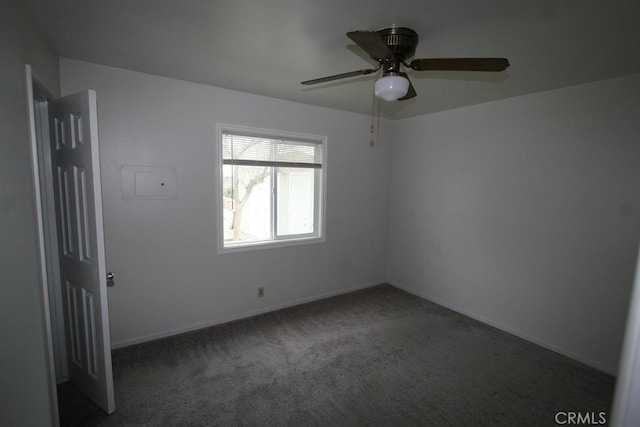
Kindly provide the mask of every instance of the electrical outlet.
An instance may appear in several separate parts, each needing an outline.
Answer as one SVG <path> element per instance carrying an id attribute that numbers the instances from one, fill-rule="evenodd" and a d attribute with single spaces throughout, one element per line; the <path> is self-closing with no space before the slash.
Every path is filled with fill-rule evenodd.
<path id="1" fill-rule="evenodd" d="M 259 287 L 258 290 L 258 297 L 264 297 L 264 287 Z"/>

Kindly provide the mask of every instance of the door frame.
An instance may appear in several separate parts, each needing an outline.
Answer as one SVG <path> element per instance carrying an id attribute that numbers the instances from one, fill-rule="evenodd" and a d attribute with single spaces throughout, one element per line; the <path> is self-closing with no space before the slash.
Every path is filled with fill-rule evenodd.
<path id="1" fill-rule="evenodd" d="M 46 101 L 55 97 L 46 87 L 33 76 L 32 69 L 29 64 L 25 65 L 26 102 L 28 121 L 28 128 L 33 186 L 33 191 L 37 237 L 42 310 L 45 330 L 45 355 L 48 362 L 48 380 L 51 416 L 55 426 L 59 426 L 59 417 L 57 387 L 57 376 L 59 371 L 56 366 L 59 359 L 58 349 L 61 339 L 53 332 L 58 330 L 59 318 L 52 313 L 55 308 L 55 302 L 50 297 L 56 293 L 51 291 L 56 281 L 51 279 L 52 273 L 50 266 L 52 255 L 48 249 L 52 243 L 57 245 L 57 239 L 52 241 L 51 231 L 48 222 L 50 212 L 45 205 L 47 200 L 45 183 L 49 180 L 49 185 L 52 189 L 51 179 L 47 180 L 47 176 L 43 168 L 43 156 L 42 149 L 45 145 L 43 138 L 48 141 L 48 130 L 44 131 L 42 127 L 43 112 L 46 113 Z M 44 119 L 48 122 L 48 116 L 44 113 Z M 64 348 L 64 335 L 62 341 Z M 55 255 L 57 257 L 57 249 Z"/>
<path id="2" fill-rule="evenodd" d="M 45 268 L 49 303 L 48 305 L 52 339 L 52 346 L 56 383 L 59 384 L 68 380 L 68 373 L 62 297 L 59 269 L 58 254 L 58 244 L 56 226 L 49 132 L 48 102 L 55 98 L 48 89 L 36 79 L 32 77 L 33 94 L 30 108 L 34 115 L 34 133 L 36 146 L 33 152 L 38 156 L 34 161 L 34 180 L 40 186 L 36 188 L 38 200 L 38 216 L 42 215 L 42 221 L 39 225 L 40 241 L 44 248 L 39 249 L 44 256 L 44 261 L 41 260 L 41 268 Z"/>

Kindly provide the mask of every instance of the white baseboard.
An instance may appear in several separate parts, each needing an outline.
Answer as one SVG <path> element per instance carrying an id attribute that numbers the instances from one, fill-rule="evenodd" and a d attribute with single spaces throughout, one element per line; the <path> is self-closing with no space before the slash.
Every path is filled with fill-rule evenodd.
<path id="1" fill-rule="evenodd" d="M 617 376 L 617 371 L 615 367 L 605 365 L 587 358 L 563 348 L 540 339 L 518 330 L 512 328 L 456 306 L 452 305 L 433 297 L 425 292 L 416 293 L 413 289 L 402 285 L 392 284 L 392 286 L 449 309 L 474 319 L 535 344 L 580 362 L 612 375 Z"/>
<path id="2" fill-rule="evenodd" d="M 278 304 L 228 317 L 214 319 L 210 321 L 193 324 L 185 327 L 177 328 L 117 342 L 112 342 L 111 348 L 116 349 L 172 336 L 234 321 L 278 310 L 289 307 L 303 304 L 359 290 L 379 285 L 385 283 L 384 281 L 376 281 L 324 293 L 309 297 Z"/>

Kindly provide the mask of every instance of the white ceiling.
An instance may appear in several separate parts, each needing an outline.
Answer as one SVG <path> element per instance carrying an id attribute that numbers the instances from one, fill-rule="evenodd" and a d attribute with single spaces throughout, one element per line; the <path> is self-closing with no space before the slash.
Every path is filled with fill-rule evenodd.
<path id="1" fill-rule="evenodd" d="M 26 0 L 60 56 L 294 101 L 367 114 L 371 111 L 374 76 L 364 76 L 311 86 L 301 86 L 300 81 L 375 66 L 374 62 L 346 37 L 346 32 L 354 30 L 374 30 L 395 25 L 413 28 L 421 37 L 414 57 L 507 57 L 512 65 L 503 73 L 439 72 L 408 72 L 419 96 L 411 100 L 391 103 L 382 102 L 381 115 L 396 119 L 633 73 L 640 72 L 640 3 L 636 0 L 393 0 Z"/>

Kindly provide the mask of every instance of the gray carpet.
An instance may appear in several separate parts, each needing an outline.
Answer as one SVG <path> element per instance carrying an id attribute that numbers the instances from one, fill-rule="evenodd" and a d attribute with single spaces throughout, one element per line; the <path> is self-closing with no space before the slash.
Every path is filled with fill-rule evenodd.
<path id="1" fill-rule="evenodd" d="M 376 287 L 219 326 L 114 351 L 112 355 L 117 413 L 107 417 L 66 385 L 60 387 L 61 425 L 210 426 L 216 425 L 307 426 L 379 426 L 555 426 L 554 416 L 559 411 L 609 413 L 615 380 L 609 375 L 387 285 Z"/>

